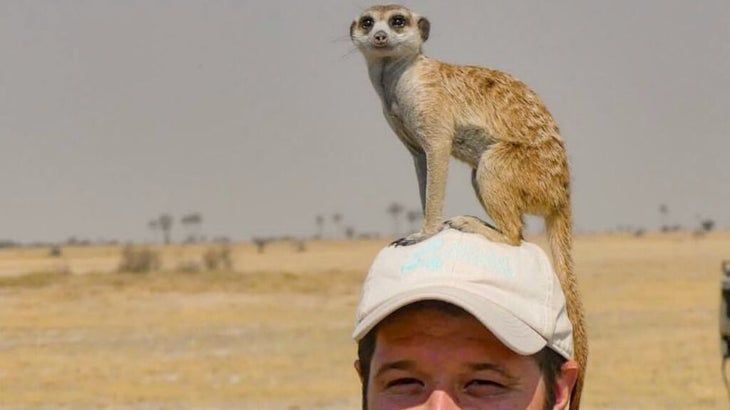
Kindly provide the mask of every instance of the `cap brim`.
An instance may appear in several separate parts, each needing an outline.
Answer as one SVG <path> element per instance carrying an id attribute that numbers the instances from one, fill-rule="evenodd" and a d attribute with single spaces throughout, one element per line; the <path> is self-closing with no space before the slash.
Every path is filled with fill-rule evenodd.
<path id="1" fill-rule="evenodd" d="M 460 307 L 471 314 L 496 336 L 501 342 L 513 351 L 522 355 L 530 355 L 538 352 L 547 345 L 547 341 L 536 331 L 505 308 L 482 296 L 466 290 L 441 285 L 436 286 L 421 287 L 397 294 L 378 306 L 357 324 L 352 337 L 359 341 L 373 328 L 389 315 L 402 307 L 415 302 L 427 300 L 439 300 Z"/>

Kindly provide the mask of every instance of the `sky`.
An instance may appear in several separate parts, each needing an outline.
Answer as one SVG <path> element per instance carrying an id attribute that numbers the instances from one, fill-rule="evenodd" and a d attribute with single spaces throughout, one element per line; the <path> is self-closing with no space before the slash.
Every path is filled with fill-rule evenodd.
<path id="1" fill-rule="evenodd" d="M 210 237 L 225 236 L 235 240 L 284 235 L 307 237 L 316 233 L 316 215 L 324 215 L 327 235 L 336 234 L 330 216 L 337 214 L 358 233 L 394 233 L 387 208 L 394 200 L 413 210 L 420 207 L 411 157 L 387 126 L 361 56 L 348 40 L 349 23 L 370 3 L 329 0 L 291 1 L 203 0 L 68 0 L 57 2 L 3 0 L 0 6 L 0 240 L 60 242 L 72 237 L 94 240 L 146 241 L 156 239 L 147 222 L 164 212 L 178 218 L 193 211 L 203 214 L 202 232 Z M 666 223 L 696 228 L 702 219 L 714 219 L 719 228 L 730 229 L 730 4 L 727 0 L 557 1 L 463 0 L 456 2 L 424 0 L 403 2 L 431 21 L 431 37 L 423 48 L 426 55 L 451 63 L 486 66 L 512 73 L 541 95 L 560 125 L 571 163 L 574 223 L 576 232 L 606 231 L 628 226 L 653 230 Z M 451 163 L 444 216 L 466 214 L 484 216 L 470 185 L 468 167 L 455 161 Z M 529 219 L 530 230 L 540 230 L 540 220 Z M 181 239 L 185 232 L 176 225 L 172 237 Z M 669 209 L 663 217 L 658 210 L 662 203 Z"/>

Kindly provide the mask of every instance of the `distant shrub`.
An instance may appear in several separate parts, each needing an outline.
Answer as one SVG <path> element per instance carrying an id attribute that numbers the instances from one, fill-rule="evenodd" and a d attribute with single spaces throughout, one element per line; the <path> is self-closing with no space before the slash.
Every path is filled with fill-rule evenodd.
<path id="1" fill-rule="evenodd" d="M 62 250 L 60 246 L 58 245 L 52 245 L 49 251 L 49 256 L 52 257 L 58 257 L 62 256 Z"/>
<path id="2" fill-rule="evenodd" d="M 146 248 L 136 248 L 133 246 L 129 245 L 124 247 L 122 252 L 121 261 L 118 270 L 119 272 L 138 273 L 144 273 L 160 269 L 160 259 L 158 253 Z"/>
<path id="3" fill-rule="evenodd" d="M 8 288 L 12 287 L 19 288 L 39 288 L 58 283 L 64 281 L 69 275 L 60 275 L 61 272 L 37 272 L 16 276 L 0 277 L 0 288 Z"/>
<path id="4" fill-rule="evenodd" d="M 207 249 L 203 256 L 203 262 L 207 270 L 231 270 L 233 266 L 230 253 L 230 248 L 227 246 L 222 246 L 220 247 L 215 247 Z"/>
<path id="5" fill-rule="evenodd" d="M 252 240 L 255 245 L 256 245 L 258 252 L 259 253 L 264 253 L 265 248 L 271 241 L 270 239 L 264 238 L 253 238 Z"/>
<path id="6" fill-rule="evenodd" d="M 351 240 L 355 238 L 356 232 L 354 228 L 352 227 L 347 227 L 345 230 L 345 235 L 348 240 Z"/>
<path id="7" fill-rule="evenodd" d="M 200 263 L 188 261 L 190 262 L 186 262 L 176 265 L 178 266 L 174 269 L 178 272 L 183 273 L 197 273 L 201 271 L 202 269 L 201 265 L 199 264 Z"/>
<path id="8" fill-rule="evenodd" d="M 9 240 L 0 240 L 0 248 L 11 248 L 20 246 L 20 244 L 16 242 Z"/>
<path id="9" fill-rule="evenodd" d="M 715 226 L 715 221 L 711 219 L 704 219 L 701 223 L 701 229 L 705 232 L 709 232 L 713 230 Z"/>
<path id="10" fill-rule="evenodd" d="M 296 252 L 301 253 L 302 253 L 307 251 L 307 246 L 305 241 L 303 240 L 294 240 L 292 243 Z"/>

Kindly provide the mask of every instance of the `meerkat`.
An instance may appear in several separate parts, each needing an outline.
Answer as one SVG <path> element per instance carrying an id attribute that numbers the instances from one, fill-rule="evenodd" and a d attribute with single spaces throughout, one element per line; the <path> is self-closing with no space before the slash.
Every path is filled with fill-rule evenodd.
<path id="1" fill-rule="evenodd" d="M 399 139 L 413 156 L 424 218 L 422 230 L 393 243 L 403 246 L 423 240 L 442 229 L 442 212 L 450 156 L 454 157 L 472 167 L 472 184 L 480 203 L 496 225 L 497 230 L 474 217 L 460 216 L 447 220 L 444 224 L 466 232 L 480 233 L 492 240 L 518 245 L 522 238 L 523 214 L 534 214 L 544 216 L 554 264 L 566 296 L 568 313 L 574 328 L 575 357 L 580 367 L 580 374 L 571 401 L 571 409 L 579 409 L 588 352 L 583 312 L 571 257 L 572 235 L 568 160 L 557 124 L 538 95 L 511 75 L 493 69 L 449 64 L 424 56 L 422 46 L 430 34 L 430 21 L 400 5 L 370 6 L 350 26 L 350 39 L 365 57 L 370 79 L 381 101 L 385 118 Z"/>

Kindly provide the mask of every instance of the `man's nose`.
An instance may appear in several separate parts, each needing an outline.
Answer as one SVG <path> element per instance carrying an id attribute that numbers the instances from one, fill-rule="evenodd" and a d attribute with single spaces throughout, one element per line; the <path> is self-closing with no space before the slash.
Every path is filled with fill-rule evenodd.
<path id="1" fill-rule="evenodd" d="M 376 43 L 381 44 L 386 42 L 387 40 L 387 33 L 384 31 L 380 30 L 374 34 L 374 39 Z"/>
<path id="2" fill-rule="evenodd" d="M 452 396 L 446 392 L 442 390 L 435 390 L 431 392 L 431 393 L 426 403 L 425 409 L 430 410 L 456 410 L 461 409 L 455 402 Z"/>

